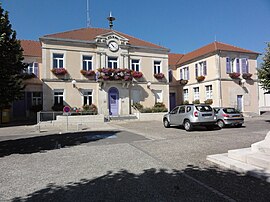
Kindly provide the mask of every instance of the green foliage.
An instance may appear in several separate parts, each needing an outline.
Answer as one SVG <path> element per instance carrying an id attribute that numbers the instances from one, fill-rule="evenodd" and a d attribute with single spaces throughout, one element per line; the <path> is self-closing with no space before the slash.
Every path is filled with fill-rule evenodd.
<path id="1" fill-rule="evenodd" d="M 167 112 L 168 110 L 165 105 L 164 103 L 158 103 L 160 102 L 156 103 L 152 108 L 143 108 L 139 111 L 142 113 L 154 113 L 163 112 Z"/>
<path id="2" fill-rule="evenodd" d="M 155 102 L 154 108 L 153 106 L 152 110 L 154 113 L 157 112 L 167 112 L 168 110 L 165 105 L 164 103 L 157 102 L 156 104 Z"/>
<path id="3" fill-rule="evenodd" d="M 143 108 L 141 111 L 141 113 L 152 113 L 152 108 Z"/>
<path id="4" fill-rule="evenodd" d="M 196 104 L 200 104 L 200 100 L 198 99 L 195 100 L 191 103 Z"/>
<path id="5" fill-rule="evenodd" d="M 0 3 L 0 99 L 0 110 L 6 106 L 11 104 L 15 100 L 17 100 L 21 98 L 23 88 L 22 84 L 21 73 L 27 66 L 27 64 L 24 64 L 22 55 L 23 51 L 21 47 L 20 42 L 16 38 L 16 32 L 13 30 L 9 20 L 8 12 L 3 9 Z"/>
<path id="6" fill-rule="evenodd" d="M 154 108 L 165 108 L 165 104 L 160 102 L 156 102 L 158 103 L 155 103 Z"/>
<path id="7" fill-rule="evenodd" d="M 207 104 L 211 105 L 213 102 L 213 100 L 212 99 L 208 99 L 203 102 L 206 104 Z"/>
<path id="8" fill-rule="evenodd" d="M 139 103 L 135 103 L 131 106 L 133 106 L 140 111 L 143 109 L 143 105 Z"/>
<path id="9" fill-rule="evenodd" d="M 187 104 L 189 104 L 189 102 L 190 101 L 186 100 L 182 103 L 186 105 Z"/>
<path id="10" fill-rule="evenodd" d="M 96 115 L 98 113 L 98 109 L 97 109 L 96 105 L 92 104 L 90 105 L 84 105 L 83 108 L 83 112 L 85 112 Z"/>
<path id="11" fill-rule="evenodd" d="M 258 76 L 261 87 L 265 90 L 270 91 L 270 43 L 268 43 L 267 46 L 266 51 L 264 55 L 262 64 L 260 69 L 258 69 Z"/>

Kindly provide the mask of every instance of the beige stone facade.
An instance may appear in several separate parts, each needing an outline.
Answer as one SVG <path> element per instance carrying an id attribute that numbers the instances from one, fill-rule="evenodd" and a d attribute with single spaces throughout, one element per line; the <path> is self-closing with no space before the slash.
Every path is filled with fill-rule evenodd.
<path id="1" fill-rule="evenodd" d="M 169 87 L 167 78 L 168 66 L 168 49 L 161 47 L 154 47 L 148 46 L 148 42 L 142 41 L 140 45 L 137 41 L 133 42 L 134 38 L 130 40 L 127 35 L 122 35 L 117 32 L 110 30 L 106 30 L 101 34 L 97 34 L 93 39 L 83 40 L 79 37 L 75 39 L 70 39 L 67 35 L 63 36 L 59 35 L 43 36 L 40 40 L 42 44 L 42 69 L 41 78 L 43 81 L 43 109 L 47 111 L 52 109 L 52 107 L 55 103 L 55 92 L 59 92 L 63 98 L 63 104 L 72 107 L 81 108 L 85 103 L 85 92 L 91 92 L 91 102 L 98 107 L 98 113 L 107 115 L 111 114 L 110 109 L 110 91 L 113 87 L 118 93 L 116 115 L 127 115 L 131 113 L 131 106 L 134 102 L 138 102 L 145 107 L 153 107 L 156 102 L 163 102 L 168 108 L 169 102 Z M 118 80 L 110 80 L 98 79 L 98 68 L 108 68 L 111 64 L 110 59 L 115 63 L 114 69 L 133 69 L 132 62 L 135 60 L 138 64 L 138 71 L 142 72 L 143 77 L 138 79 L 134 78 L 130 81 Z M 95 71 L 96 76 L 86 77 L 80 72 L 83 68 L 84 55 L 91 59 L 91 70 Z M 61 64 L 68 72 L 64 75 L 55 75 L 51 70 L 55 68 L 54 65 L 55 56 L 60 54 L 61 58 Z M 160 63 L 159 71 L 166 76 L 162 79 L 156 79 L 154 76 L 154 69 L 155 61 Z M 110 42 L 113 42 L 119 46 L 117 50 L 110 50 Z M 91 35 L 94 30 L 87 28 L 84 33 Z"/>
<path id="2" fill-rule="evenodd" d="M 173 70 L 173 74 L 175 78 L 175 85 L 181 89 L 181 95 L 177 95 L 180 99 L 177 104 L 181 104 L 185 101 L 191 103 L 198 99 L 201 104 L 210 98 L 213 102 L 212 106 L 224 106 L 237 108 L 243 112 L 259 114 L 259 97 L 257 75 L 256 73 L 258 53 L 239 49 L 235 50 L 233 46 L 221 44 L 224 48 L 215 48 L 204 51 L 203 48 L 193 52 L 186 56 L 187 59 L 183 58 L 177 65 L 177 69 Z M 241 75 L 237 78 L 231 78 L 230 73 L 237 72 Z M 252 74 L 251 78 L 244 78 L 244 72 Z M 179 84 L 181 79 L 189 81 L 184 85 Z M 197 77 L 203 75 L 205 80 L 199 81 L 198 82 Z"/>

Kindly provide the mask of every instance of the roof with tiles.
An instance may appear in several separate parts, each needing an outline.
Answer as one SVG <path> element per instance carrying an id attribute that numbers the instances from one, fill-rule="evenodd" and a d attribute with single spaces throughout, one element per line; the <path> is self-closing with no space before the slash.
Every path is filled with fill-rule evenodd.
<path id="1" fill-rule="evenodd" d="M 114 30 L 99 28 L 83 28 L 81 29 L 68 31 L 54 34 L 46 35 L 43 37 L 48 38 L 53 38 L 70 39 L 74 40 L 91 41 L 95 40 L 95 39 L 97 36 L 112 32 L 114 32 L 128 39 L 129 40 L 129 44 L 136 46 L 150 47 L 155 48 L 160 48 L 164 49 L 164 47 L 136 38 L 131 36 Z"/>
<path id="2" fill-rule="evenodd" d="M 207 54 L 215 52 L 220 50 L 223 51 L 228 51 L 245 53 L 258 54 L 260 54 L 259 53 L 248 50 L 231 45 L 220 42 L 213 42 L 196 50 L 184 55 L 178 63 L 177 65 L 180 65 L 197 58 Z"/>
<path id="3" fill-rule="evenodd" d="M 25 40 L 20 40 L 21 44 L 21 46 L 23 49 L 24 50 L 23 53 L 24 56 L 41 57 L 42 56 L 41 45 L 39 41 Z"/>
<path id="4" fill-rule="evenodd" d="M 171 69 L 176 69 L 176 66 L 177 64 L 184 55 L 184 54 L 169 53 L 168 56 L 168 61 L 170 70 Z"/>

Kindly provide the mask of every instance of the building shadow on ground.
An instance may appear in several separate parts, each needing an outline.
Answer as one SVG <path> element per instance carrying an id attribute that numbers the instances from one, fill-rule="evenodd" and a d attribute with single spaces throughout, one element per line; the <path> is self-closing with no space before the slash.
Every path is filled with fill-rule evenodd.
<path id="1" fill-rule="evenodd" d="M 13 140 L 9 140 L 0 142 L 0 157 L 8 156 L 12 154 L 29 154 L 39 152 L 44 152 L 50 150 L 59 149 L 65 147 L 79 145 L 85 143 L 96 141 L 107 138 L 112 138 L 117 136 L 115 135 L 121 131 L 86 131 L 84 132 L 80 132 L 60 134 L 47 135 L 43 136 L 33 137 Z"/>
<path id="2" fill-rule="evenodd" d="M 37 121 L 35 120 L 21 120 L 19 121 L 12 121 L 8 123 L 0 123 L 0 128 L 12 127 L 17 126 L 36 125 L 37 123 Z"/>
<path id="3" fill-rule="evenodd" d="M 139 174 L 133 173 L 126 170 L 121 170 L 115 173 L 110 171 L 105 175 L 92 179 L 82 179 L 78 182 L 70 182 L 63 186 L 52 184 L 48 184 L 46 188 L 42 189 L 30 194 L 24 198 L 17 197 L 12 200 L 13 202 L 48 201 L 66 202 L 73 201 L 162 201 L 246 201 L 259 202 L 269 201 L 270 197 L 270 184 L 261 180 L 228 170 L 223 170 L 217 167 L 202 168 L 190 165 L 180 171 L 176 170 L 170 171 L 163 169 L 158 170 L 154 169 L 148 169 Z"/>

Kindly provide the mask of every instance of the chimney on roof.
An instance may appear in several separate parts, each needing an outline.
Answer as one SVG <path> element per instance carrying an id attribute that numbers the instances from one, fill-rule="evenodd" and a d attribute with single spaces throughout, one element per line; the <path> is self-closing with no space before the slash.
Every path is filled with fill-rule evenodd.
<path id="1" fill-rule="evenodd" d="M 112 14 L 110 11 L 110 15 L 107 19 L 109 22 L 109 26 L 111 30 L 113 27 L 113 22 L 116 18 L 112 16 Z"/>

